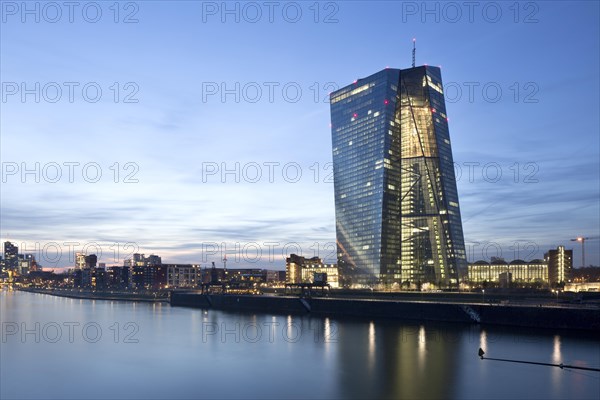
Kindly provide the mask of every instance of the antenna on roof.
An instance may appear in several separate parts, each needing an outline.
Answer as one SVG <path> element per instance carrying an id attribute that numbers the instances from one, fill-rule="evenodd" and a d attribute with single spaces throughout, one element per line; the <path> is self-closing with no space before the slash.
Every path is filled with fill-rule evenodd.
<path id="1" fill-rule="evenodd" d="M 416 64 L 416 38 L 413 38 L 413 42 L 412 59 L 412 67 L 414 68 Z"/>

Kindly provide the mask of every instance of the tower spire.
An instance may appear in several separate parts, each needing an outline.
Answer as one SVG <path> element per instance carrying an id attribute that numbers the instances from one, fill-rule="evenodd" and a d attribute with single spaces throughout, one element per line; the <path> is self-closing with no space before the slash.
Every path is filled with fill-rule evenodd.
<path id="1" fill-rule="evenodd" d="M 413 42 L 412 59 L 412 67 L 414 68 L 416 65 L 416 38 L 413 38 Z"/>

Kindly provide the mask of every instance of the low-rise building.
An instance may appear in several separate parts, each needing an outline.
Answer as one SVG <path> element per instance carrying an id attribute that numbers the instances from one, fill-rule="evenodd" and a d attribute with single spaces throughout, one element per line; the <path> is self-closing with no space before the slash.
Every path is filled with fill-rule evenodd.
<path id="1" fill-rule="evenodd" d="M 554 286 L 567 283 L 571 277 L 572 265 L 572 250 L 565 250 L 564 246 L 560 246 L 555 250 L 550 250 L 545 255 L 544 260 L 536 259 L 529 261 L 519 260 L 515 260 L 508 262 L 501 258 L 495 258 L 490 262 L 482 260 L 468 264 L 468 276 L 467 280 L 470 284 L 479 285 L 486 283 L 496 284 L 502 287 L 521 286 Z"/>
<path id="2" fill-rule="evenodd" d="M 325 264 L 319 257 L 315 257 L 307 259 L 306 258 L 295 254 L 291 254 L 290 257 L 286 258 L 286 283 L 296 284 L 297 283 L 314 283 L 315 274 L 326 274 L 326 282 L 333 288 L 339 288 L 339 274 L 337 264 Z"/>
<path id="3" fill-rule="evenodd" d="M 600 282 L 586 282 L 582 283 L 569 283 L 565 285 L 564 290 L 564 291 L 579 292 L 600 292 Z"/>
<path id="4" fill-rule="evenodd" d="M 286 279 L 286 271 L 274 270 L 266 270 L 266 277 L 267 283 L 272 284 L 280 284 L 285 283 Z"/>
<path id="5" fill-rule="evenodd" d="M 227 277 L 229 281 L 246 282 L 258 283 L 262 283 L 266 282 L 267 274 L 266 270 L 262 269 L 227 269 Z"/>
<path id="6" fill-rule="evenodd" d="M 166 267 L 167 275 L 167 284 L 169 288 L 197 288 L 200 282 L 201 272 L 200 265 L 188 264 L 162 264 Z"/>
<path id="7" fill-rule="evenodd" d="M 543 260 L 536 259 L 528 262 L 523 260 L 515 260 L 508 262 L 501 259 L 497 259 L 491 262 L 481 260 L 473 263 L 468 263 L 468 281 L 472 284 L 481 284 L 485 282 L 500 284 L 504 287 L 513 284 L 531 284 L 544 285 L 548 283 L 548 264 Z"/>

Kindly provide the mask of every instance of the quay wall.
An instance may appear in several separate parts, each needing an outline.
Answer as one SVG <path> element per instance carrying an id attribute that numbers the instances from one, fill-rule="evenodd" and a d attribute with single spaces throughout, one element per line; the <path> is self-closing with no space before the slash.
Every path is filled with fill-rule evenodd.
<path id="1" fill-rule="evenodd" d="M 482 304 L 433 301 L 406 301 L 317 297 L 303 298 L 287 296 L 231 295 L 224 294 L 212 295 L 190 292 L 172 292 L 171 297 L 171 305 L 208 309 L 235 311 L 246 311 L 281 314 L 306 314 L 337 317 L 341 316 L 373 318 L 390 318 L 403 320 L 448 322 L 529 327 L 534 328 L 586 330 L 600 331 L 600 308 L 527 305 L 514 306 L 501 304 Z"/>

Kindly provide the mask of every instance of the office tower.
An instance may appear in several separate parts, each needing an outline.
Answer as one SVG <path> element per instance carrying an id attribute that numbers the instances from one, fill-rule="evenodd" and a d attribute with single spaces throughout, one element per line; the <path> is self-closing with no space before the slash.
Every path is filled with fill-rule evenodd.
<path id="1" fill-rule="evenodd" d="M 86 268 L 86 257 L 84 253 L 76 253 L 75 260 L 75 269 L 78 270 L 85 268 Z"/>
<path id="2" fill-rule="evenodd" d="M 17 269 L 19 265 L 18 254 L 18 247 L 9 241 L 4 242 L 4 263 L 6 268 L 12 270 Z"/>
<path id="3" fill-rule="evenodd" d="M 84 257 L 85 267 L 88 268 L 95 268 L 97 264 L 97 257 L 94 253 L 90 255 Z"/>
<path id="4" fill-rule="evenodd" d="M 385 69 L 332 93 L 330 97 L 331 111 L 338 264 L 344 285 L 358 286 L 420 286 L 426 282 L 441 287 L 456 287 L 460 275 L 466 274 L 466 261 L 463 235 L 440 69 L 435 67 L 422 66 L 408 69 Z"/>
<path id="5" fill-rule="evenodd" d="M 145 260 L 148 266 L 160 266 L 162 263 L 161 257 L 156 255 L 151 255 L 147 257 L 146 256 Z"/>

